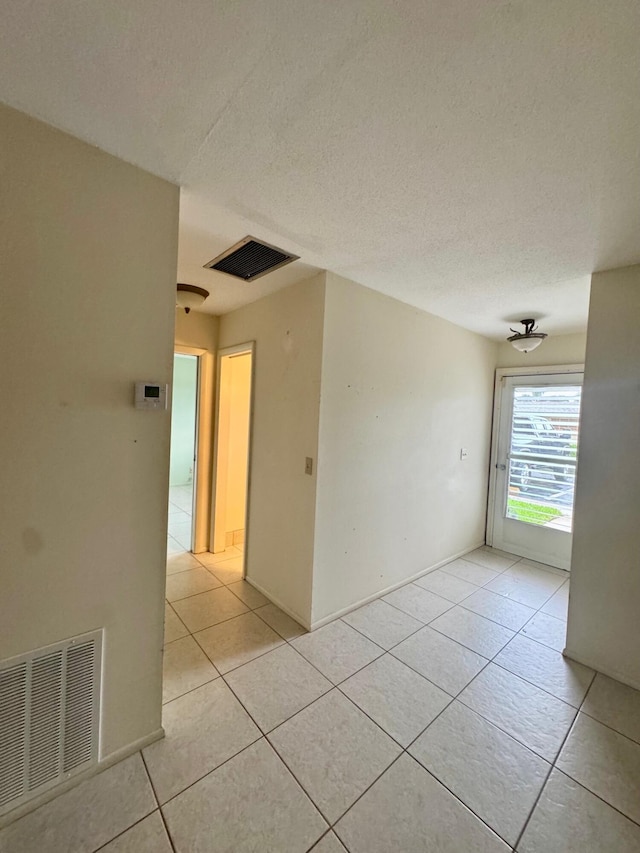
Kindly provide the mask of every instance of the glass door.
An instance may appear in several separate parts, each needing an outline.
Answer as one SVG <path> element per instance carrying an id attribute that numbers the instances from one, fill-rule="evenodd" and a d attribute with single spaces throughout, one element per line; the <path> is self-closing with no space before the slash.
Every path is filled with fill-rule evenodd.
<path id="1" fill-rule="evenodd" d="M 494 547 L 563 569 L 570 569 L 575 481 L 578 458 L 582 373 L 538 375 L 504 376 L 498 384 L 496 411 L 498 426 L 496 447 L 493 456 L 495 468 L 490 506 L 490 520 L 487 538 Z"/>

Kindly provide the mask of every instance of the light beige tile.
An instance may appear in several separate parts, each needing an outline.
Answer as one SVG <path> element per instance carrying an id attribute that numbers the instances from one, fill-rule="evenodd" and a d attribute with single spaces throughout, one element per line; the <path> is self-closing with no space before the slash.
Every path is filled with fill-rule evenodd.
<path id="1" fill-rule="evenodd" d="M 452 696 L 457 695 L 482 669 L 488 662 L 488 660 L 429 627 L 425 627 L 394 648 L 392 654 Z"/>
<path id="2" fill-rule="evenodd" d="M 198 560 L 190 553 L 186 552 L 184 550 L 179 553 L 168 556 L 167 561 L 167 575 L 172 575 L 172 574 L 200 567 Z"/>
<path id="3" fill-rule="evenodd" d="M 569 582 L 566 582 L 541 608 L 542 612 L 560 619 L 567 621 L 568 604 L 569 594 Z"/>
<path id="4" fill-rule="evenodd" d="M 536 588 L 542 592 L 546 592 L 548 598 L 559 589 L 567 579 L 567 573 L 563 571 L 562 575 L 551 570 L 544 570 L 524 561 L 521 561 L 508 569 L 503 573 L 503 577 L 512 577 L 520 581 Z"/>
<path id="5" fill-rule="evenodd" d="M 287 640 L 291 640 L 308 632 L 305 628 L 273 604 L 269 604 L 259 608 L 255 611 L 257 615 L 282 637 Z"/>
<path id="6" fill-rule="evenodd" d="M 311 853 L 347 853 L 346 850 L 337 837 L 331 830 L 313 847 Z"/>
<path id="7" fill-rule="evenodd" d="M 169 520 L 168 530 L 169 534 L 180 543 L 184 545 L 186 549 L 191 549 L 192 531 L 192 523 L 190 519 L 185 521 L 179 520 L 173 520 Z"/>
<path id="8" fill-rule="evenodd" d="M 225 560 L 219 563 L 215 563 L 208 567 L 222 583 L 228 585 L 242 580 L 243 564 L 243 558 L 240 556 L 235 558 Z"/>
<path id="9" fill-rule="evenodd" d="M 337 620 L 317 630 L 293 640 L 292 645 L 311 663 L 330 680 L 336 684 L 342 681 L 373 660 L 383 654 L 383 649 L 371 642 L 344 622 Z"/>
<path id="10" fill-rule="evenodd" d="M 526 681 L 494 664 L 490 663 L 459 696 L 459 700 L 548 761 L 554 760 L 577 712 L 574 708 Z"/>
<path id="11" fill-rule="evenodd" d="M 244 580 L 242 580 L 229 584 L 227 588 L 235 594 L 245 605 L 251 609 L 256 609 L 269 603 L 268 599 L 260 592 Z"/>
<path id="12" fill-rule="evenodd" d="M 166 589 L 166 597 L 168 601 L 172 602 L 210 590 L 222 586 L 221 582 L 203 567 L 198 567 L 167 576 Z"/>
<path id="13" fill-rule="evenodd" d="M 136 753 L 61 795 L 0 831 L 0 850 L 4 853 L 91 853 L 152 812 L 157 806 L 140 754 Z"/>
<path id="14" fill-rule="evenodd" d="M 519 604 L 495 593 L 489 592 L 484 588 L 479 590 L 462 602 L 461 606 L 489 619 L 511 630 L 518 631 L 536 613 L 535 609 Z"/>
<path id="15" fill-rule="evenodd" d="M 340 817 L 401 751 L 398 745 L 337 690 L 332 690 L 269 734 L 269 739 L 283 759 L 327 820 L 332 823 Z"/>
<path id="16" fill-rule="evenodd" d="M 520 556 L 510 555 L 486 546 L 484 546 L 464 555 L 464 561 L 472 562 L 496 572 L 501 573 L 520 560 Z"/>
<path id="17" fill-rule="evenodd" d="M 543 569 L 538 569 L 528 563 L 521 562 L 516 564 L 502 574 L 502 578 L 511 578 L 539 590 L 540 594 L 545 593 L 547 601 L 556 592 L 557 592 L 567 579 L 567 575 L 565 571 L 562 577 L 552 572 L 548 572 Z"/>
<path id="18" fill-rule="evenodd" d="M 413 759 L 405 754 L 395 762 L 338 823 L 335 828 L 336 833 L 351 853 L 414 853 L 430 851 L 443 853 L 508 853 L 509 847 L 502 841 L 434 778 Z"/>
<path id="19" fill-rule="evenodd" d="M 450 574 L 477 586 L 482 586 L 497 577 L 499 573 L 484 566 L 482 566 L 464 559 L 457 559 L 441 567 L 441 571 Z"/>
<path id="20" fill-rule="evenodd" d="M 199 631 L 229 619 L 242 613 L 246 613 L 249 609 L 234 595 L 225 588 L 219 588 L 174 602 L 173 606 L 178 615 L 192 633 Z"/>
<path id="21" fill-rule="evenodd" d="M 538 612 L 521 630 L 522 634 L 530 639 L 554 649 L 559 652 L 563 652 L 566 642 L 566 623 L 561 620 L 542 612 Z"/>
<path id="22" fill-rule="evenodd" d="M 166 703 L 188 692 L 193 689 L 218 677 L 218 673 L 202 650 L 190 635 L 171 643 L 165 647 L 163 657 L 163 703 Z"/>
<path id="23" fill-rule="evenodd" d="M 558 758 L 557 766 L 565 773 L 633 820 L 640 824 L 640 745 L 585 715 L 580 713 Z"/>
<path id="24" fill-rule="evenodd" d="M 207 552 L 203 552 L 196 555 L 197 560 L 205 566 L 214 566 L 225 562 L 231 559 L 237 558 L 241 556 L 240 550 L 234 546 L 231 546 L 224 551 L 216 553 Z"/>
<path id="25" fill-rule="evenodd" d="M 423 623 L 427 623 L 451 607 L 452 602 L 411 583 L 386 595 L 383 600 L 417 619 Z"/>
<path id="26" fill-rule="evenodd" d="M 514 636 L 514 632 L 473 612 L 458 606 L 451 609 L 430 623 L 431 627 L 468 648 L 487 658 L 493 658 Z"/>
<path id="27" fill-rule="evenodd" d="M 172 847 L 167 835 L 164 824 L 159 811 L 156 811 L 134 826 L 116 839 L 100 849 L 100 853 L 172 853 Z"/>
<path id="28" fill-rule="evenodd" d="M 251 611 L 238 617 L 207 629 L 194 635 L 196 640 L 221 673 L 225 673 L 278 647 L 285 641 Z"/>
<path id="29" fill-rule="evenodd" d="M 185 549 L 174 538 L 169 535 L 167 538 L 167 557 L 174 557 L 179 555 L 185 553 Z"/>
<path id="30" fill-rule="evenodd" d="M 294 778 L 266 741 L 261 739 L 164 806 L 163 811 L 178 853 L 294 853 L 303 853 L 327 830 L 327 825 Z"/>
<path id="31" fill-rule="evenodd" d="M 515 844 L 551 768 L 548 763 L 474 712 L 455 700 L 428 728 L 410 748 L 409 752 L 475 813 L 511 845 Z"/>
<path id="32" fill-rule="evenodd" d="M 263 731 L 268 732 L 332 688 L 332 684 L 326 679 L 297 652 L 287 644 L 282 646 L 230 672 L 226 678 L 228 684 Z"/>
<path id="33" fill-rule="evenodd" d="M 566 570 L 557 568 L 543 563 L 525 558 L 524 558 L 517 564 L 525 568 L 534 568 L 554 575 L 561 579 L 563 583 L 568 580 L 570 576 L 570 572 Z"/>
<path id="34" fill-rule="evenodd" d="M 519 853 L 638 853 L 640 849 L 640 828 L 600 799 L 557 770 L 553 770 L 549 781 L 545 787 L 518 847 Z"/>
<path id="35" fill-rule="evenodd" d="M 501 595 L 509 599 L 518 603 L 534 609 L 540 608 L 551 596 L 553 592 L 527 582 L 518 577 L 510 576 L 505 572 L 485 586 L 487 590 Z"/>
<path id="36" fill-rule="evenodd" d="M 182 622 L 169 604 L 165 604 L 165 613 L 164 636 L 165 645 L 189 634 L 188 630 Z"/>
<path id="37" fill-rule="evenodd" d="M 640 692 L 598 672 L 581 710 L 590 716 L 632 739 L 640 744 Z"/>
<path id="38" fill-rule="evenodd" d="M 386 649 L 391 648 L 422 627 L 423 623 L 383 601 L 378 599 L 342 617 L 343 621 L 350 625 L 371 640 Z"/>
<path id="39" fill-rule="evenodd" d="M 477 590 L 478 586 L 444 571 L 440 570 L 436 570 L 425 575 L 415 580 L 414 583 L 422 588 L 434 593 L 452 602 L 457 603 L 463 600 Z"/>
<path id="40" fill-rule="evenodd" d="M 164 706 L 163 715 L 165 738 L 150 745 L 142 752 L 159 801 L 163 803 L 212 770 L 260 737 L 260 732 L 222 679 L 217 679 L 196 689 Z"/>
<path id="41" fill-rule="evenodd" d="M 594 671 L 565 657 L 560 653 L 518 634 L 496 657 L 494 662 L 568 703 L 578 708 L 583 700 L 594 676 Z"/>
<path id="42" fill-rule="evenodd" d="M 450 696 L 388 653 L 372 663 L 341 684 L 340 689 L 371 718 L 399 743 L 404 747 L 408 746 L 447 705 L 451 700 Z"/>

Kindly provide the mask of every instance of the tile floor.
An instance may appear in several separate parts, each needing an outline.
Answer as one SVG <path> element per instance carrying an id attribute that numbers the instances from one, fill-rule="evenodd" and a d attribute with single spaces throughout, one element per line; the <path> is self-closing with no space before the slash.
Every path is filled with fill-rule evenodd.
<path id="1" fill-rule="evenodd" d="M 177 554 L 191 550 L 193 493 L 193 484 L 178 486 L 171 486 L 169 492 L 168 547 L 168 554 Z"/>
<path id="2" fill-rule="evenodd" d="M 349 853 L 490 853 L 514 850 L 523 853 L 640 853 L 640 693 L 562 657 L 568 596 L 566 574 L 483 547 L 309 634 L 241 579 L 242 556 L 236 548 L 217 556 L 173 553 L 168 558 L 164 699 L 165 738 L 76 788 L 0 832 L 1 853 L 215 853 L 222 851 Z"/>

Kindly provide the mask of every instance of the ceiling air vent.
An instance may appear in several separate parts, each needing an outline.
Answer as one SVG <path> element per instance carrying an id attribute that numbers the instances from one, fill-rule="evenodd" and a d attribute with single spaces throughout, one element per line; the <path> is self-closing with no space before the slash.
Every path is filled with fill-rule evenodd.
<path id="1" fill-rule="evenodd" d="M 248 236 L 206 264 L 205 268 L 215 270 L 241 279 L 250 282 L 287 264 L 300 258 L 279 248 Z"/>
<path id="2" fill-rule="evenodd" d="M 101 630 L 64 641 L 0 663 L 0 815 L 26 802 L 46 790 L 97 762 L 102 634 Z"/>

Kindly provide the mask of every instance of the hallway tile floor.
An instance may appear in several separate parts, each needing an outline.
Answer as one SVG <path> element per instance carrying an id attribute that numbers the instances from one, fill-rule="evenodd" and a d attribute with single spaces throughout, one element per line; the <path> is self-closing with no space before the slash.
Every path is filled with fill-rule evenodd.
<path id="1" fill-rule="evenodd" d="M 164 738 L 0 831 L 1 853 L 245 853 L 392 853 L 500 853 L 640 853 L 640 693 L 563 657 L 569 583 L 565 573 L 483 547 L 309 634 L 242 579 L 242 555 L 236 548 L 219 555 L 170 554 L 168 559 L 164 679 Z"/>

